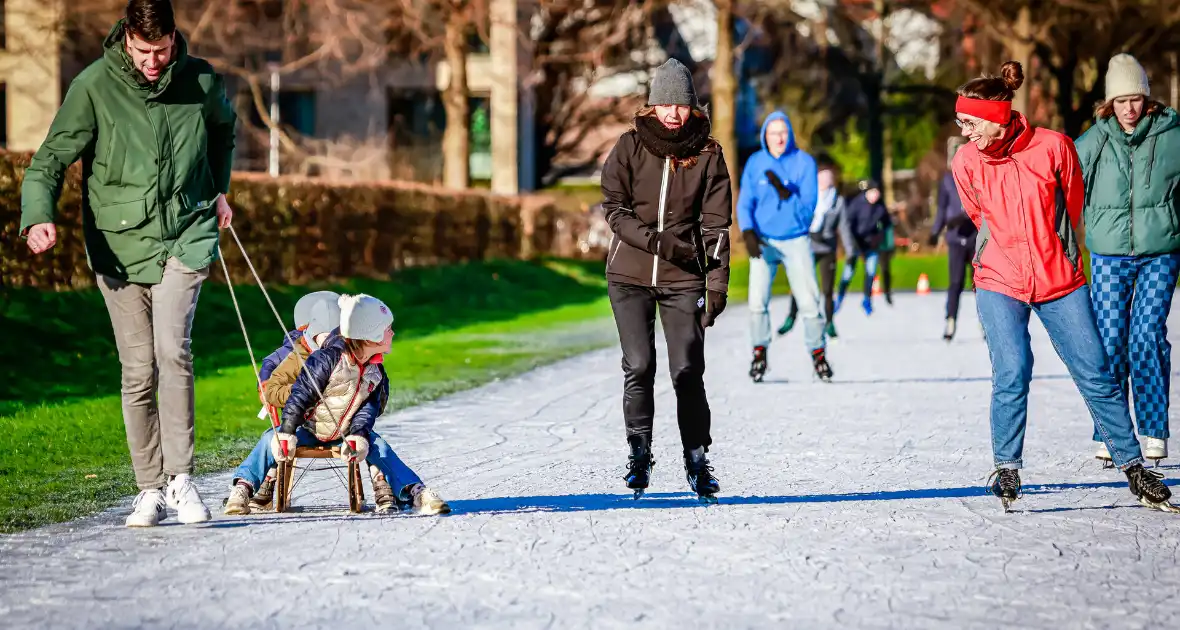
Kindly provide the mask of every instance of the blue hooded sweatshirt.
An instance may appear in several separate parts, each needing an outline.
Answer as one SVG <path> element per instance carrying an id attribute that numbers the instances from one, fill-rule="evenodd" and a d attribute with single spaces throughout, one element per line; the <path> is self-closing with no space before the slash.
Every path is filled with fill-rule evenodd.
<path id="1" fill-rule="evenodd" d="M 807 236 L 816 208 L 818 197 L 817 166 L 814 158 L 797 147 L 791 123 L 786 114 L 776 110 L 766 118 L 761 129 L 761 149 L 748 159 L 742 174 L 737 205 L 737 218 L 741 231 L 752 229 L 762 238 L 784 240 Z M 769 124 L 777 119 L 786 122 L 788 137 L 784 153 L 776 159 L 767 149 L 766 132 Z M 774 171 L 783 183 L 793 194 L 785 201 L 781 201 L 778 192 L 765 175 L 768 170 Z"/>

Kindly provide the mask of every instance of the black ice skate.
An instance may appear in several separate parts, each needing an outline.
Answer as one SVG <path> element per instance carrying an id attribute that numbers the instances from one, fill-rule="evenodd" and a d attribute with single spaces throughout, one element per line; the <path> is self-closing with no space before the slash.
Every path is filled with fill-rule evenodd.
<path id="1" fill-rule="evenodd" d="M 1129 488 L 1143 506 L 1158 510 L 1173 513 L 1180 513 L 1180 509 L 1170 503 L 1171 494 L 1170 490 L 1163 482 L 1163 474 L 1145 469 L 1142 465 L 1136 464 L 1125 471 L 1129 484 Z"/>
<path id="2" fill-rule="evenodd" d="M 712 473 L 713 469 L 706 458 L 704 446 L 685 452 L 685 461 L 686 477 L 691 489 L 698 495 L 698 499 L 703 503 L 713 504 L 717 503 L 716 493 L 720 491 L 719 483 Z"/>
<path id="3" fill-rule="evenodd" d="M 764 346 L 756 346 L 754 350 L 752 362 L 749 374 L 753 381 L 757 383 L 762 381 L 765 374 L 768 368 L 767 357 L 767 348 Z"/>
<path id="4" fill-rule="evenodd" d="M 645 436 L 632 436 L 628 438 L 631 453 L 629 457 L 627 472 L 624 478 L 628 487 L 634 491 L 634 498 L 638 500 L 649 486 L 651 471 L 655 464 L 650 448 L 650 438 Z"/>
<path id="5" fill-rule="evenodd" d="M 996 470 L 989 478 L 989 483 L 994 477 L 995 481 L 991 485 L 991 492 L 1001 500 L 1005 512 L 1009 512 L 1013 503 L 1022 496 L 1021 483 L 1018 470 L 1005 468 L 1001 468 Z"/>
<path id="6" fill-rule="evenodd" d="M 822 347 L 812 351 L 813 365 L 816 377 L 825 382 L 830 382 L 833 376 L 833 372 L 830 365 L 827 361 L 825 351 Z"/>

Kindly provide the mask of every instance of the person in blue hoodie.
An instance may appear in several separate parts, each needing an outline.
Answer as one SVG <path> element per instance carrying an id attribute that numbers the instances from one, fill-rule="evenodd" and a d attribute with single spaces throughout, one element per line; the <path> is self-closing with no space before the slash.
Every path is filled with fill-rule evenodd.
<path id="1" fill-rule="evenodd" d="M 771 338 L 769 306 L 773 281 L 780 263 L 784 266 L 804 327 L 804 341 L 811 354 L 816 375 L 826 382 L 833 374 L 825 355 L 824 317 L 821 313 L 819 291 L 809 233 L 818 200 L 817 164 L 813 157 L 797 147 L 789 117 L 781 111 L 775 111 L 766 118 L 761 129 L 762 149 L 750 157 L 743 171 L 737 205 L 737 218 L 750 260 L 749 285 L 750 333 L 754 349 L 750 375 L 755 382 L 761 381 L 768 367 L 767 351 Z"/>

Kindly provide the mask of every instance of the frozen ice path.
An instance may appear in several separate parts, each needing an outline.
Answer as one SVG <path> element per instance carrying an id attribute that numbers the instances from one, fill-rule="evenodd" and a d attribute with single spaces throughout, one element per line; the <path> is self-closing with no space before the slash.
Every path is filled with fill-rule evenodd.
<path id="1" fill-rule="evenodd" d="M 344 492 L 330 472 L 309 475 L 296 490 L 296 514 L 221 518 L 204 526 L 167 525 L 151 530 L 125 530 L 122 511 L 0 539 L 0 626 L 11 628 L 301 628 L 305 627 L 512 628 L 710 627 L 975 628 L 1177 627 L 1180 622 L 1180 519 L 1135 505 L 1120 473 L 1102 470 L 1093 458 L 1086 410 L 1039 325 L 1033 324 L 1036 364 L 1021 513 L 1005 515 L 983 486 L 990 471 L 987 353 L 967 295 L 958 339 L 949 346 L 940 340 L 943 296 L 905 296 L 866 319 L 854 299 L 836 318 L 842 337 L 830 348 L 836 383 L 813 383 L 799 330 L 772 345 L 767 383 L 749 383 L 745 308 L 735 303 L 709 335 L 707 381 L 714 417 L 713 462 L 722 487 L 721 504 L 704 508 L 687 495 L 673 415 L 673 398 L 661 349 L 653 486 L 648 498 L 635 503 L 621 481 L 626 452 L 621 416 L 619 350 L 603 350 L 398 414 L 379 427 L 400 454 L 452 503 L 450 517 L 347 515 Z M 229 479 L 225 473 L 201 480 L 209 506 L 219 508 Z M 1165 472 L 1180 479 L 1174 463 Z"/>

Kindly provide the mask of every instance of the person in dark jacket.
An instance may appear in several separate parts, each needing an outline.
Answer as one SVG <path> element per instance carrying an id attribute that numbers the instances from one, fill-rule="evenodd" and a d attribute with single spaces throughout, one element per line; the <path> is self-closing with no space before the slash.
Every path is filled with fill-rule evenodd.
<path id="1" fill-rule="evenodd" d="M 658 307 L 669 355 L 669 369 L 677 400 L 677 414 L 687 479 L 694 492 L 708 500 L 720 489 L 705 455 L 711 444 L 711 415 L 703 382 L 705 331 L 725 309 L 729 278 L 729 230 L 732 204 L 729 172 L 719 143 L 711 137 L 710 120 L 698 103 L 691 73 L 673 58 L 655 71 L 647 104 L 634 118 L 633 128 L 621 135 L 604 164 L 601 179 L 604 212 L 614 234 L 607 259 L 608 292 L 622 347 L 624 379 L 623 408 L 630 453 L 626 483 L 638 496 L 648 487 L 651 469 L 656 357 L 654 326 Z"/>
<path id="2" fill-rule="evenodd" d="M 1103 345 L 1115 376 L 1126 395 L 1133 388 L 1134 414 L 1145 457 L 1158 462 L 1168 456 L 1171 356 L 1167 322 L 1180 270 L 1180 173 L 1180 114 L 1151 98 L 1147 74 L 1134 57 L 1122 53 L 1111 58 L 1105 79 L 1106 100 L 1097 107 L 1095 124 L 1075 143 L 1083 169 L 1086 197 L 1084 216 L 1087 247 L 1090 251 L 1093 275 L 1091 291 Z M 1096 430 L 1093 438 L 1099 442 L 1097 457 L 1107 461 L 1111 459 Z"/>
<path id="3" fill-rule="evenodd" d="M 872 284 L 877 272 L 879 249 L 884 239 L 887 228 L 891 227 L 892 221 L 883 203 L 880 184 L 873 180 L 867 180 L 860 183 L 861 192 L 848 204 L 846 212 L 850 242 L 845 243 L 846 249 L 846 258 L 835 307 L 838 311 L 843 301 L 856 269 L 859 259 L 863 258 L 865 266 L 863 308 L 867 314 L 872 315 Z"/>
<path id="4" fill-rule="evenodd" d="M 810 245 L 818 270 L 820 286 L 824 299 L 824 312 L 827 323 L 825 332 L 828 337 L 834 339 L 838 336 L 834 324 L 834 292 L 839 234 L 847 244 L 844 198 L 839 193 L 835 165 L 825 160 L 819 163 L 817 172 L 818 198 L 816 209 L 809 229 Z M 790 299 L 790 311 L 782 326 L 778 330 L 779 335 L 786 335 L 793 327 L 799 312 L 798 304 L 793 292 Z"/>
<path id="5" fill-rule="evenodd" d="M 949 281 L 946 308 L 946 320 L 943 338 L 948 342 L 952 340 L 956 331 L 960 299 L 968 272 L 973 269 L 972 260 L 975 252 L 978 230 L 964 211 L 962 202 L 949 167 L 957 148 L 962 145 L 961 141 L 954 145 L 948 156 L 948 170 L 941 179 L 938 194 L 938 205 L 934 224 L 932 228 L 929 240 L 931 246 L 936 246 L 940 235 L 945 228 L 948 251 Z"/>

